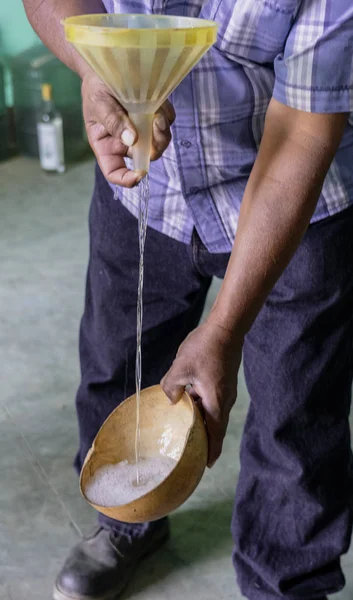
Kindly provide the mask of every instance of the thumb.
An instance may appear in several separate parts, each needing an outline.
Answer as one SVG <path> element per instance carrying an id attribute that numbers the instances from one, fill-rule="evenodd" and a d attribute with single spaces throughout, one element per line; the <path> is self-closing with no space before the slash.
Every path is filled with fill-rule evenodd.
<path id="1" fill-rule="evenodd" d="M 111 136 L 121 140 L 123 144 L 129 147 L 135 143 L 137 139 L 137 132 L 134 126 L 131 122 L 124 108 L 112 97 L 107 95 L 107 97 L 104 102 L 97 103 L 96 110 L 97 119 Z"/>
<path id="2" fill-rule="evenodd" d="M 160 383 L 162 388 L 164 392 L 172 403 L 177 403 L 181 398 L 185 390 L 185 388 L 190 382 L 190 375 L 185 371 L 178 366 L 175 361 L 172 366 L 167 373 L 163 378 Z"/>

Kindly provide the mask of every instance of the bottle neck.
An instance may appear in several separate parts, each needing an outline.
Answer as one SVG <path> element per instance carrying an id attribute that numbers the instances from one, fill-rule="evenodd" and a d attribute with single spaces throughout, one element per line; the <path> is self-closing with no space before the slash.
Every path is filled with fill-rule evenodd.
<path id="1" fill-rule="evenodd" d="M 44 111 L 50 113 L 48 112 L 53 112 L 54 108 L 54 105 L 53 100 L 49 99 L 51 100 L 42 100 L 43 106 Z"/>

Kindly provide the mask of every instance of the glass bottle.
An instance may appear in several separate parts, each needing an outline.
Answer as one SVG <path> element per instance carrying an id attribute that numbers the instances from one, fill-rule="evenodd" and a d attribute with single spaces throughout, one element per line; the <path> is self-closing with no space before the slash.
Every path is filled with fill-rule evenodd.
<path id="1" fill-rule="evenodd" d="M 40 162 L 42 169 L 47 172 L 56 173 L 54 172 L 62 173 L 65 171 L 63 130 L 63 122 L 61 114 L 56 108 L 53 100 L 52 91 L 52 85 L 45 83 L 41 85 L 42 99 L 42 106 L 37 125 L 37 130 Z"/>

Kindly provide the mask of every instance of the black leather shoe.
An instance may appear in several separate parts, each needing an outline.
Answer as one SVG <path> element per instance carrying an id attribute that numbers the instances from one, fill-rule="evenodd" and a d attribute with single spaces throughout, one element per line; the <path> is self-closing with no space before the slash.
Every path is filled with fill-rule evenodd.
<path id="1" fill-rule="evenodd" d="M 53 592 L 53 600 L 115 600 L 129 582 L 136 567 L 145 556 L 152 553 L 168 540 L 170 534 L 168 520 L 156 525 L 142 537 L 119 535 L 110 530 L 100 527 L 74 547 L 57 578 Z"/>

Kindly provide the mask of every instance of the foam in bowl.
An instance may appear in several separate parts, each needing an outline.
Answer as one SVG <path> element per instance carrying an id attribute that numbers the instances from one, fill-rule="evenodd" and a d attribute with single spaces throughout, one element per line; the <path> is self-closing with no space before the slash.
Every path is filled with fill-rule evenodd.
<path id="1" fill-rule="evenodd" d="M 166 478 L 176 465 L 176 461 L 171 457 L 159 455 L 161 456 L 150 458 L 142 458 L 139 462 L 139 470 L 140 482 L 138 486 L 136 483 L 136 465 L 130 463 L 126 460 L 113 465 L 107 465 L 100 467 L 88 481 L 85 490 L 85 495 L 90 502 L 96 505 L 107 507 L 127 504 L 146 494 L 156 487 Z"/>

